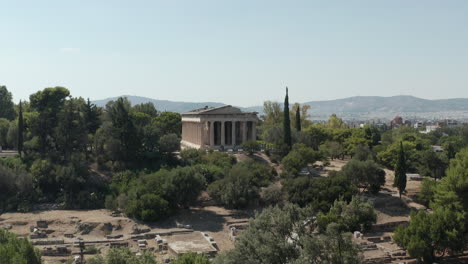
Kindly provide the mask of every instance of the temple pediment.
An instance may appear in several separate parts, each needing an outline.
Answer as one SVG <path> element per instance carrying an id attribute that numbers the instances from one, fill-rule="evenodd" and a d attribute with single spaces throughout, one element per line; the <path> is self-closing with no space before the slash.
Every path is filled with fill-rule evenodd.
<path id="1" fill-rule="evenodd" d="M 215 115 L 234 114 L 242 114 L 246 112 L 242 112 L 239 108 L 231 106 L 232 105 L 225 105 L 227 106 L 215 107 L 206 107 L 198 109 L 193 110 L 182 114 L 183 115 Z"/>
<path id="2" fill-rule="evenodd" d="M 242 113 L 242 111 L 238 108 L 229 105 L 227 106 L 226 106 L 214 108 L 209 109 L 203 112 L 203 114 L 235 114 Z"/>

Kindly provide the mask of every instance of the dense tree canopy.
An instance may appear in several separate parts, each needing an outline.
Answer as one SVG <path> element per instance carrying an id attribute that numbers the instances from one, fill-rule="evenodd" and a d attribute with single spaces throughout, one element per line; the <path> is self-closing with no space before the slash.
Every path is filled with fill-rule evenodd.
<path id="1" fill-rule="evenodd" d="M 220 264 L 233 264 L 237 263 L 252 264 L 257 264 L 261 263 L 270 264 L 301 263 L 360 263 L 360 256 L 358 247 L 351 240 L 349 235 L 339 233 L 332 225 L 324 234 L 315 234 L 311 232 L 314 228 L 312 219 L 314 215 L 309 209 L 302 209 L 293 205 L 286 205 L 284 208 L 276 207 L 266 209 L 249 222 L 248 229 L 242 233 L 237 239 L 235 248 L 220 256 L 215 259 L 215 263 Z"/>
<path id="2" fill-rule="evenodd" d="M 465 244 L 464 238 L 465 226 L 465 214 L 445 208 L 439 207 L 432 213 L 427 213 L 423 211 L 411 214 L 411 221 L 408 227 L 402 227 L 398 228 L 395 234 L 394 239 L 398 244 L 408 250 L 410 256 L 417 258 L 427 263 L 433 263 L 437 254 L 445 254 L 448 250 L 450 253 L 457 252 L 461 252 Z"/>
<path id="3" fill-rule="evenodd" d="M 4 86 L 0 85 L 0 118 L 4 118 L 10 120 L 14 120 L 15 116 L 14 104 L 12 100 L 12 93 L 7 90 L 6 86 Z"/>
<path id="4" fill-rule="evenodd" d="M 33 247 L 29 240 L 25 239 L 21 239 L 17 238 L 17 236 L 2 229 L 0 229 L 0 257 L 1 263 L 28 264 L 41 264 L 41 257 L 37 249 Z"/>

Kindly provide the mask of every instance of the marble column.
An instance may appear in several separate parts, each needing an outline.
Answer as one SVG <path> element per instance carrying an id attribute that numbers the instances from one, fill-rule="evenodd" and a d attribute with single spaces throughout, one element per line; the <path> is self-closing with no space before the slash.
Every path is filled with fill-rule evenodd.
<path id="1" fill-rule="evenodd" d="M 224 146 L 225 146 L 225 121 L 221 121 L 221 145 Z"/>
<path id="2" fill-rule="evenodd" d="M 232 146 L 235 146 L 236 144 L 236 132 L 235 134 L 236 130 L 236 122 L 234 121 L 230 122 L 232 123 L 232 139 L 231 143 L 232 141 Z"/>
<path id="3" fill-rule="evenodd" d="M 214 128 L 214 121 L 210 121 L 210 127 L 209 131 L 210 141 L 210 146 L 214 146 L 214 135 L 215 137 Z"/>
<path id="4" fill-rule="evenodd" d="M 242 143 L 245 143 L 247 140 L 247 123 L 248 122 L 244 121 L 242 123 Z"/>
<path id="5" fill-rule="evenodd" d="M 256 123 L 254 120 L 252 123 L 252 140 L 256 141 Z"/>

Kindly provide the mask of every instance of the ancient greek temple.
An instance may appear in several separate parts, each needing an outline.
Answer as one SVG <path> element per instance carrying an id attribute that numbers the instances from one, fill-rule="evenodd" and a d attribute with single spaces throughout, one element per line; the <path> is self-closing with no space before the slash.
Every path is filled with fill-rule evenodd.
<path id="1" fill-rule="evenodd" d="M 244 142 L 252 140 L 256 140 L 256 126 L 258 119 L 256 112 L 243 112 L 238 108 L 227 105 L 220 107 L 206 107 L 190 111 L 182 114 L 182 147 L 197 148 L 213 148 L 222 149 L 237 148 Z"/>

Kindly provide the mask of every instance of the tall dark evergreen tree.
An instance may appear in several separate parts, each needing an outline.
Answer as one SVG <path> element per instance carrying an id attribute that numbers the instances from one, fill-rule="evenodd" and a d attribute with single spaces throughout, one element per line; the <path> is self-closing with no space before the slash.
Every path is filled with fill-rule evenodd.
<path id="1" fill-rule="evenodd" d="M 401 199 L 401 193 L 405 191 L 407 182 L 406 171 L 407 169 L 405 155 L 402 142 L 400 142 L 400 149 L 397 157 L 397 161 L 395 165 L 395 171 L 394 186 L 398 188 L 400 197 Z"/>
<path id="2" fill-rule="evenodd" d="M 292 145 L 291 132 L 291 128 L 289 112 L 289 102 L 288 93 L 288 89 L 286 86 L 286 94 L 284 102 L 284 118 L 283 122 L 284 134 L 284 143 L 289 147 L 293 146 Z"/>
<path id="3" fill-rule="evenodd" d="M 7 90 L 6 86 L 4 86 L 0 85 L 0 118 L 5 118 L 9 120 L 13 120 L 15 117 L 14 104 L 12 100 L 12 93 Z"/>
<path id="4" fill-rule="evenodd" d="M 18 151 L 21 156 L 22 150 L 23 152 L 24 139 L 23 135 L 24 131 L 24 125 L 22 107 L 22 103 L 20 100 L 19 105 L 18 124 Z"/>
<path id="5" fill-rule="evenodd" d="M 296 129 L 297 131 L 301 131 L 301 122 L 300 109 L 300 105 L 299 105 L 296 110 Z"/>
<path id="6" fill-rule="evenodd" d="M 86 103 L 84 106 L 84 111 L 85 123 L 88 135 L 89 134 L 95 134 L 97 129 L 99 128 L 101 124 L 100 115 L 101 113 L 99 108 L 94 104 L 90 102 L 89 98 L 88 98 Z"/>

